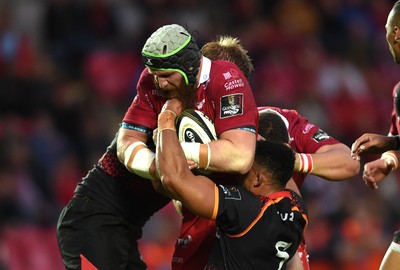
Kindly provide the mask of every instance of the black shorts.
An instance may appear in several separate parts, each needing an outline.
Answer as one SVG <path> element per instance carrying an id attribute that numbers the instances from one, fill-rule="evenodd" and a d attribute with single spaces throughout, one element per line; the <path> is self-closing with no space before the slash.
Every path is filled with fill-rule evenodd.
<path id="1" fill-rule="evenodd" d="M 138 247 L 138 240 L 141 236 L 142 232 L 141 228 L 129 224 L 123 216 L 107 208 L 93 199 L 83 195 L 75 195 L 69 204 L 65 206 L 60 215 L 57 226 L 57 238 L 61 254 L 64 264 L 68 270 L 81 270 L 81 254 L 99 270 L 143 270 L 147 269 L 146 265 L 142 260 Z"/>

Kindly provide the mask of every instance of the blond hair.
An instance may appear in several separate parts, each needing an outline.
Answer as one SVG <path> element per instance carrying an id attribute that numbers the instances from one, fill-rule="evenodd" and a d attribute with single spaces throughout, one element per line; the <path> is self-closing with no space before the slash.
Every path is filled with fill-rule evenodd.
<path id="1" fill-rule="evenodd" d="M 229 36 L 220 36 L 216 41 L 212 41 L 205 44 L 201 49 L 202 54 L 208 58 L 212 60 L 224 60 L 229 61 L 237 65 L 239 69 L 240 69 L 248 79 L 250 75 L 254 68 L 252 62 L 247 50 L 242 46 L 239 39 Z"/>

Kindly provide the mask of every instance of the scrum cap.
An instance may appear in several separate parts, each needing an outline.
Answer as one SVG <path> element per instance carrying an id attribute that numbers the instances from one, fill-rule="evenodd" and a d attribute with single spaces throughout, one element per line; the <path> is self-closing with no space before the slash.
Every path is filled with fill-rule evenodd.
<path id="1" fill-rule="evenodd" d="M 165 25 L 154 32 L 147 40 L 142 50 L 142 59 L 144 63 L 148 68 L 156 70 L 172 70 L 181 73 L 185 80 L 186 84 L 194 86 L 196 82 L 196 78 L 200 64 L 200 60 L 201 54 L 194 38 L 182 26 L 175 24 Z"/>

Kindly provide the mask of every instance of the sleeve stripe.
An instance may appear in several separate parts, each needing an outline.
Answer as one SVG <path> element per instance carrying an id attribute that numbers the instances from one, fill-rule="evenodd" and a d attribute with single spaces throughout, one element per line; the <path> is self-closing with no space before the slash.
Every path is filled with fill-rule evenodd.
<path id="1" fill-rule="evenodd" d="M 217 186 L 218 185 L 214 185 L 214 207 L 211 219 L 214 220 L 217 218 L 218 209 L 219 205 L 219 190 Z"/>
<path id="2" fill-rule="evenodd" d="M 262 209 L 259 214 L 247 228 L 241 233 L 234 235 L 226 234 L 229 236 L 233 238 L 237 238 L 242 236 L 246 234 L 249 230 L 250 231 L 253 226 L 257 223 L 269 206 L 275 203 L 277 203 L 285 197 L 281 197 L 273 200 L 270 200 Z"/>

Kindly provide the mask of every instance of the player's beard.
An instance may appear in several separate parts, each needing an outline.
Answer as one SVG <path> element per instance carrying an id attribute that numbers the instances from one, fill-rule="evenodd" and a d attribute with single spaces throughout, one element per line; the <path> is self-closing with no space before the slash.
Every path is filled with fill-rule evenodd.
<path id="1" fill-rule="evenodd" d="M 163 89 L 159 87 L 158 83 L 155 82 L 155 86 L 156 90 L 160 96 L 162 96 L 168 99 L 175 98 L 176 98 L 182 102 L 183 109 L 192 109 L 195 107 L 197 99 L 196 96 L 196 89 L 194 89 L 194 87 L 186 85 L 186 83 L 183 87 L 174 89 L 167 90 L 163 90 Z"/>

